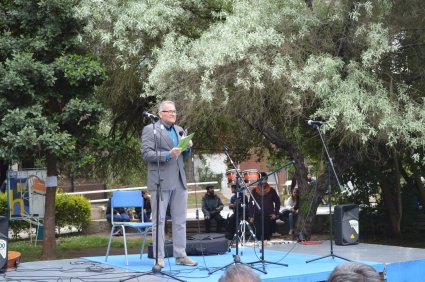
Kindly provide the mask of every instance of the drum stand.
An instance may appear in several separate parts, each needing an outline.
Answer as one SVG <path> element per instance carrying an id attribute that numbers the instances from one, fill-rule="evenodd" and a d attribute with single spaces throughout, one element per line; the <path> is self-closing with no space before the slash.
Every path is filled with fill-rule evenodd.
<path id="1" fill-rule="evenodd" d="M 236 240 L 236 253 L 233 257 L 233 262 L 209 272 L 209 274 L 211 274 L 235 264 L 243 264 L 251 268 L 266 274 L 266 272 L 249 264 L 243 263 L 239 255 L 239 248 L 238 244 L 239 238 L 236 233 L 236 237 L 234 237 Z M 236 172 L 237 176 L 236 180 L 237 186 L 237 193 L 239 193 L 241 189 L 238 189 L 238 178 L 242 180 L 242 178 L 234 163 L 230 157 L 229 152 L 228 154 L 228 149 L 225 145 L 224 147 L 224 151 L 229 160 L 231 164 L 234 168 Z M 234 226 L 238 225 L 239 217 L 239 210 L 237 207 L 236 212 L 236 225 Z M 244 182 L 242 182 L 244 186 L 243 190 L 244 189 L 245 189 L 250 193 L 249 189 L 246 186 Z M 254 202 L 260 210 L 260 208 L 258 204 L 254 198 Z M 237 202 L 237 197 L 236 199 L 236 204 Z"/>
<path id="2" fill-rule="evenodd" d="M 252 237 L 254 240 L 254 244 L 257 244 L 258 248 L 261 249 L 261 246 L 251 226 L 246 220 L 246 208 L 245 210 L 246 202 L 246 196 L 242 194 L 243 200 L 243 205 L 242 203 L 243 211 L 243 220 L 241 220 L 235 233 L 233 236 L 232 240 L 229 245 L 229 251 L 235 240 L 237 236 L 238 237 L 240 242 L 241 242 L 241 246 L 245 246 L 246 242 L 245 240 L 246 228 L 247 226 L 250 233 L 250 238 Z M 238 193 L 243 193 L 242 191 L 238 192 L 239 187 L 238 183 L 238 179 L 236 179 L 236 185 L 237 189 L 236 196 L 236 204 L 239 197 Z M 238 205 L 237 207 L 237 211 L 235 210 L 236 213 L 238 213 L 239 207 Z M 239 237 L 239 233 L 241 234 Z M 238 224 L 237 221 L 236 224 Z M 242 256 L 242 251 L 241 254 Z"/>

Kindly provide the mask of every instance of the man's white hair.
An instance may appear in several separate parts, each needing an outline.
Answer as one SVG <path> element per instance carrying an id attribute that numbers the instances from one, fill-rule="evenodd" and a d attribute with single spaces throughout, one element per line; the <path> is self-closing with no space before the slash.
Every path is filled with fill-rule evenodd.
<path id="1" fill-rule="evenodd" d="M 165 104 L 170 104 L 174 105 L 176 104 L 172 101 L 164 101 L 160 103 L 159 107 L 158 112 L 162 112 Z"/>

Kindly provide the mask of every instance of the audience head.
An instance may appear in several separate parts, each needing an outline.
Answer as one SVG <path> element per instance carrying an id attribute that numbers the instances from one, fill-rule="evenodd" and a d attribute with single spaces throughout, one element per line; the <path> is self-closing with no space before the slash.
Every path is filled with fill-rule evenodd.
<path id="1" fill-rule="evenodd" d="M 380 282 L 381 278 L 379 274 L 372 266 L 356 262 L 347 262 L 336 266 L 328 278 L 327 282 Z"/>
<path id="2" fill-rule="evenodd" d="M 232 193 L 236 193 L 237 191 L 237 187 L 234 183 L 232 186 L 231 184 L 231 189 Z"/>
<path id="3" fill-rule="evenodd" d="M 261 281 L 259 277 L 252 269 L 245 265 L 241 264 L 236 264 L 229 267 L 228 267 L 224 274 L 220 277 L 219 282 L 237 282 L 241 281 L 248 282 L 259 282 Z"/>
<path id="4" fill-rule="evenodd" d="M 268 176 L 266 172 L 262 172 L 261 171 L 260 176 L 263 180 L 263 182 L 267 182 L 268 180 Z"/>
<path id="5" fill-rule="evenodd" d="M 212 185 L 207 185 L 206 188 L 207 194 L 212 195 L 214 195 L 214 186 Z"/>

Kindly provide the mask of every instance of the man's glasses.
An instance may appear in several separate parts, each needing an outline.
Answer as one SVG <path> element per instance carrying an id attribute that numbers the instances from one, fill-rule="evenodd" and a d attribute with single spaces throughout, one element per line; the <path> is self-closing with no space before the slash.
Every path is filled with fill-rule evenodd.
<path id="1" fill-rule="evenodd" d="M 176 114 L 178 113 L 174 110 L 169 110 L 167 111 L 161 111 L 161 112 L 166 113 L 170 114 L 168 115 Z"/>

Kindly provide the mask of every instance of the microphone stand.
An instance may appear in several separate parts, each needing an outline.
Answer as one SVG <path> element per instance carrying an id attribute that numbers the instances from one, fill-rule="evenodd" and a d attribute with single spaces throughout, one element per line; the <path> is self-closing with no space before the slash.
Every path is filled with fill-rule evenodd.
<path id="1" fill-rule="evenodd" d="M 233 262 L 209 272 L 209 274 L 211 274 L 235 264 L 242 264 L 252 268 L 265 274 L 268 273 L 251 265 L 242 262 L 240 257 L 239 254 L 239 246 L 238 248 L 239 243 L 238 236 L 236 236 L 236 253 L 233 257 Z M 245 189 L 251 194 L 251 198 L 252 198 L 259 209 L 260 209 L 260 207 L 253 197 L 250 191 L 247 187 L 244 182 L 242 182 L 244 187 L 243 189 L 239 189 L 238 184 L 238 179 L 242 179 L 242 177 L 240 174 L 239 170 L 237 169 L 228 152 L 228 148 L 224 145 L 224 151 L 229 160 L 237 175 L 236 181 L 237 185 L 237 193 L 241 192 L 244 188 Z M 239 222 L 239 208 L 237 205 L 236 212 L 236 224 L 235 226 L 237 230 L 239 230 L 237 226 L 238 226 Z M 237 200 L 236 198 L 236 202 L 237 204 Z"/>
<path id="2" fill-rule="evenodd" d="M 248 263 L 249 264 L 254 264 L 261 263 L 264 271 L 265 271 L 265 265 L 266 263 L 284 266 L 288 268 L 288 264 L 281 263 L 269 261 L 265 260 L 264 255 L 265 251 L 264 244 L 264 190 L 263 181 L 271 175 L 281 170 L 282 169 L 294 164 L 293 160 L 285 165 L 271 172 L 265 176 L 264 177 L 260 177 L 257 181 L 253 182 L 250 186 L 258 183 L 262 189 L 261 202 L 262 209 L 261 210 L 261 226 L 262 232 L 261 236 L 262 252 L 260 260 Z"/>
<path id="3" fill-rule="evenodd" d="M 338 184 L 338 187 L 341 187 L 340 183 L 333 164 L 332 159 L 329 154 L 324 138 L 320 129 L 320 122 L 319 124 L 311 123 L 311 124 L 317 131 L 320 137 L 328 162 L 328 190 L 327 192 L 329 197 L 328 201 L 329 209 L 330 233 L 330 254 L 328 255 L 306 261 L 306 263 L 310 263 L 311 262 L 329 257 L 332 257 L 333 260 L 335 257 L 348 261 L 352 261 L 350 260 L 345 258 L 334 254 L 333 249 L 333 219 L 331 206 L 332 188 L 330 176 L 332 172 L 336 179 Z"/>
<path id="4" fill-rule="evenodd" d="M 130 277 L 126 279 L 119 281 L 126 281 L 134 278 L 143 276 L 148 275 L 163 275 L 178 281 L 185 282 L 185 280 L 180 279 L 170 274 L 163 271 L 162 270 L 158 263 L 158 251 L 159 253 L 158 247 L 159 231 L 158 231 L 160 207 L 159 209 L 160 200 L 160 196 L 162 202 L 162 190 L 160 182 L 161 179 L 160 174 L 160 163 L 158 151 L 159 151 L 157 140 L 157 135 L 155 123 L 155 117 L 150 116 L 153 127 L 154 136 L 155 152 L 157 160 L 157 169 L 158 179 L 157 183 L 156 204 L 157 209 L 156 214 L 156 222 L 155 226 L 156 230 L 155 237 L 156 242 L 155 247 L 155 265 L 153 266 L 151 271 L 143 273 L 143 274 Z M 161 126 L 160 133 L 159 142 L 161 142 L 162 133 Z"/>

